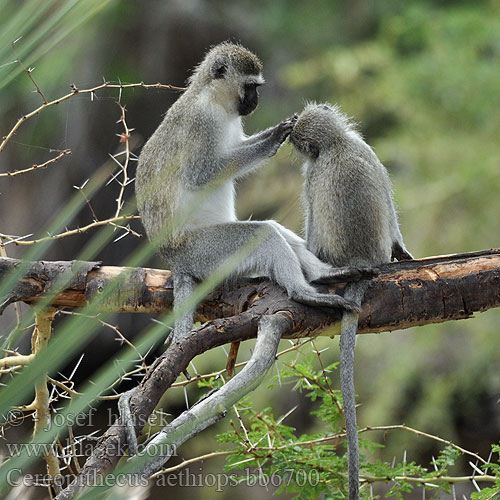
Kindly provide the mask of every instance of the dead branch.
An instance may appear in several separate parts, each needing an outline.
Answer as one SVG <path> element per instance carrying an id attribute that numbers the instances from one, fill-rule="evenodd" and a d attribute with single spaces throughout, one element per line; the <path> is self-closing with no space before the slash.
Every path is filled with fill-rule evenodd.
<path id="1" fill-rule="evenodd" d="M 387 331 L 452 320 L 470 318 L 473 313 L 500 306 L 500 248 L 470 253 L 431 257 L 425 259 L 392 263 L 384 266 L 366 293 L 360 320 L 359 333 L 369 333 Z M 319 334 L 327 326 L 334 326 L 340 317 L 340 311 L 316 309 L 313 315 L 310 308 L 289 300 L 281 288 L 267 281 L 259 280 L 246 280 L 231 288 L 224 287 L 213 292 L 197 309 L 197 321 L 206 321 L 238 315 L 248 310 L 257 318 L 267 312 L 287 311 L 294 319 L 294 328 L 284 334 L 285 338 L 301 337 Z M 111 312 L 163 313 L 173 305 L 172 280 L 170 271 L 144 268 L 135 268 L 112 295 L 100 304 L 100 310 Z M 71 284 L 53 300 L 54 307 L 82 307 L 120 275 L 127 268 L 93 265 L 79 272 L 75 279 L 78 285 Z M 41 261 L 33 264 L 8 297 L 0 298 L 0 312 L 10 303 L 20 301 L 30 303 L 39 300 L 61 273 L 74 266 L 74 262 L 47 262 Z M 11 269 L 20 264 L 18 260 L 0 257 L 0 279 Z M 330 291 L 340 291 L 343 285 L 331 285 Z M 222 319 L 216 328 L 224 328 L 225 323 Z M 328 336 L 336 332 L 329 329 Z"/>
<path id="2" fill-rule="evenodd" d="M 116 222 L 138 219 L 141 217 L 134 215 L 120 215 L 120 216 L 102 220 L 95 220 L 88 225 L 69 230 L 56 234 L 32 240 L 27 240 L 22 237 L 9 235 L 0 233 L 0 237 L 4 240 L 3 246 L 10 244 L 25 246 L 33 245 L 44 241 L 61 239 L 66 237 L 84 233 L 92 229 L 108 225 L 113 225 L 120 229 L 125 230 L 125 234 L 132 233 L 138 235 L 126 226 L 117 225 Z"/>
<path id="3" fill-rule="evenodd" d="M 119 89 L 120 93 L 120 97 L 123 89 L 140 87 L 146 89 L 154 88 L 159 89 L 179 90 L 180 91 L 185 90 L 184 88 L 171 85 L 166 85 L 158 83 L 154 84 L 146 84 L 142 82 L 130 84 L 114 84 L 110 82 L 104 82 L 103 84 L 87 89 L 78 89 L 73 83 L 71 86 L 71 92 L 61 97 L 48 102 L 45 102 L 34 110 L 20 117 L 10 131 L 2 138 L 2 142 L 0 144 L 0 151 L 1 153 L 9 141 L 15 134 L 22 124 L 31 118 L 37 115 L 45 109 L 58 104 L 72 98 L 77 95 L 86 94 L 90 94 L 91 99 L 97 91 L 107 88 L 112 89 Z"/>
<path id="4" fill-rule="evenodd" d="M 360 320 L 360 333 L 377 332 L 470 317 L 476 312 L 500 306 L 500 249 L 492 249 L 478 252 L 434 257 L 420 260 L 394 263 L 386 265 L 367 291 Z M 282 330 L 282 338 L 295 338 L 321 334 L 327 326 L 337 325 L 341 312 L 334 310 L 312 309 L 289 300 L 282 289 L 267 281 L 249 280 L 231 288 L 227 287 L 216 290 L 198 307 L 196 319 L 208 322 L 188 334 L 182 343 L 175 342 L 157 359 L 130 398 L 130 408 L 137 433 L 157 405 L 161 397 L 195 356 L 214 347 L 255 337 L 260 319 L 269 315 L 287 315 L 290 320 Z M 127 271 L 127 278 L 101 307 L 102 311 L 164 313 L 172 304 L 172 280 L 170 271 L 140 268 Z M 126 426 L 118 419 L 105 433 L 82 469 L 77 481 L 61 492 L 58 498 L 72 498 L 82 483 L 94 474 L 105 473 L 115 466 L 126 449 Z M 56 307 L 82 307 L 126 270 L 118 267 L 98 266 L 94 263 L 78 273 L 72 284 L 56 297 L 52 304 Z M 35 262 L 8 298 L 0 298 L 1 308 L 18 299 L 30 303 L 40 299 L 60 273 L 72 263 Z M 0 260 L 0 279 L 20 261 L 4 258 Z M 329 286 L 331 291 L 340 290 L 342 285 Z M 326 333 L 331 335 L 337 332 L 334 327 Z"/>
<path id="5" fill-rule="evenodd" d="M 47 161 L 41 164 L 34 164 L 30 167 L 24 169 L 18 170 L 11 172 L 4 172 L 0 173 L 0 177 L 12 177 L 23 174 L 28 173 L 35 170 L 43 169 L 54 163 L 64 156 L 71 154 L 71 151 L 67 149 L 60 151 L 58 155 Z"/>

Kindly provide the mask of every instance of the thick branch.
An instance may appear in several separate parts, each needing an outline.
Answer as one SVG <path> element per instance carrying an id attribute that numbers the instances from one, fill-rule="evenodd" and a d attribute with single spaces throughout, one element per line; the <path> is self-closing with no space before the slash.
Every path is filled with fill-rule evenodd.
<path id="1" fill-rule="evenodd" d="M 257 339 L 252 356 L 241 372 L 216 391 L 194 405 L 161 430 L 147 445 L 140 455 L 133 457 L 130 466 L 133 471 L 148 477 L 162 468 L 172 455 L 166 453 L 153 453 L 158 449 L 164 449 L 166 444 L 171 452 L 185 442 L 224 417 L 232 406 L 247 394 L 257 388 L 267 372 L 274 362 L 282 332 L 289 328 L 290 317 L 282 314 L 261 317 L 259 323 Z"/>
<path id="2" fill-rule="evenodd" d="M 500 249 L 436 257 L 419 260 L 394 263 L 384 266 L 381 275 L 373 281 L 365 296 L 359 329 L 360 333 L 378 332 L 470 317 L 475 312 L 500 306 Z M 311 309 L 289 300 L 282 289 L 266 281 L 245 281 L 233 288 L 224 287 L 211 294 L 197 309 L 197 320 L 203 321 L 230 317 L 251 309 L 257 318 L 264 314 L 285 310 L 294 318 L 294 327 L 285 333 L 284 338 L 320 334 L 325 327 L 336 323 L 340 317 L 339 311 L 325 311 L 317 309 L 311 315 Z M 108 299 L 101 302 L 101 309 L 106 311 L 157 313 L 168 311 L 172 304 L 172 280 L 170 271 L 142 268 L 136 268 Z M 80 269 L 72 282 L 54 301 L 54 306 L 77 307 L 83 306 L 119 275 L 125 268 L 105 266 L 98 268 L 95 262 Z M 33 263 L 26 276 L 9 296 L 0 298 L 0 309 L 15 301 L 33 302 L 39 299 L 64 271 L 75 266 L 74 262 L 41 262 Z M 12 268 L 20 263 L 14 259 L 1 258 L 0 263 L 0 279 Z M 216 328 L 225 328 L 225 322 L 217 322 Z M 342 286 L 331 286 L 330 291 L 338 290 Z M 256 334 L 256 322 L 252 328 Z M 241 328 L 245 328 L 242 319 Z"/>
<path id="3" fill-rule="evenodd" d="M 376 332 L 469 317 L 475 312 L 500 306 L 500 250 L 488 250 L 480 252 L 436 257 L 420 260 L 389 264 L 383 268 L 379 277 L 374 279 L 366 294 L 360 321 L 360 332 Z M 283 290 L 269 281 L 246 281 L 235 288 L 221 288 L 210 295 L 197 309 L 198 320 L 212 320 L 189 333 L 182 343 L 174 342 L 155 362 L 130 399 L 130 405 L 137 433 L 155 408 L 163 394 L 196 355 L 217 346 L 256 337 L 259 320 L 264 316 L 279 313 L 287 315 L 290 319 L 283 331 L 283 337 L 293 338 L 319 334 L 327 326 L 337 324 L 341 312 L 334 310 L 312 309 L 289 300 Z M 22 300 L 32 302 L 37 301 L 67 268 L 78 268 L 78 273 L 71 283 L 54 301 L 55 306 L 77 307 L 84 305 L 126 270 L 115 267 L 98 267 L 94 262 L 84 266 L 67 263 L 38 262 L 33 264 L 26 275 L 6 301 Z M 102 309 L 108 311 L 160 313 L 172 306 L 172 279 L 169 271 L 136 268 L 131 272 L 127 269 L 127 278 L 120 284 L 112 297 L 102 304 Z M 104 473 L 114 467 L 126 448 L 125 426 L 118 420 L 106 432 L 87 461 L 80 475 L 80 484 L 96 473 Z M 12 259 L 0 259 L 0 278 L 20 262 Z M 70 498 L 79 487 L 74 483 L 63 492 L 64 498 Z M 332 291 L 340 287 L 331 287 Z"/>

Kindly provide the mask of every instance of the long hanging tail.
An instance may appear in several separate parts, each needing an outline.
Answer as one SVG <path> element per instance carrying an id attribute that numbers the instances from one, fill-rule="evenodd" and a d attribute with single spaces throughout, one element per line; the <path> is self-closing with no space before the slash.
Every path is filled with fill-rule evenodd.
<path id="1" fill-rule="evenodd" d="M 195 281 L 190 275 L 176 272 L 173 276 L 174 312 L 176 316 L 174 327 L 173 335 L 169 336 L 165 342 L 166 343 L 170 343 L 170 337 L 175 340 L 180 338 L 191 330 L 194 322 L 194 315 L 195 305 L 185 310 L 186 305 L 185 302 L 193 292 L 195 285 Z"/>
<path id="2" fill-rule="evenodd" d="M 356 419 L 354 373 L 354 354 L 358 324 L 359 313 L 355 312 L 344 312 L 341 324 L 340 353 L 341 362 L 340 365 L 340 376 L 348 449 L 349 500 L 359 500 L 359 445 Z M 344 297 L 353 301 L 360 305 L 369 282 L 363 281 L 348 284 L 345 292 Z"/>

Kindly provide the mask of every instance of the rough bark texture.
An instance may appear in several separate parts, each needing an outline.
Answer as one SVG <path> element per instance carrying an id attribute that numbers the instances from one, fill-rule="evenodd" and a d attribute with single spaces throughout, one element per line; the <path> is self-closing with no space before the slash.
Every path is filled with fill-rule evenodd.
<path id="1" fill-rule="evenodd" d="M 384 266 L 365 294 L 359 328 L 360 333 L 377 332 L 470 317 L 475 312 L 500 306 L 500 249 L 436 257 L 419 260 L 394 263 Z M 328 336 L 337 333 L 341 311 L 311 308 L 289 300 L 281 288 L 267 281 L 254 281 L 241 282 L 233 287 L 222 287 L 211 294 L 197 309 L 197 320 L 209 321 L 189 333 L 182 343 L 174 342 L 155 362 L 130 399 L 130 408 L 136 423 L 145 422 L 165 392 L 196 355 L 214 347 L 255 337 L 260 317 L 280 313 L 289 317 L 288 327 L 283 330 L 283 338 L 295 338 L 321 334 L 328 325 Z M 172 306 L 172 283 L 170 271 L 137 268 L 131 271 L 111 299 L 103 305 L 103 309 L 110 311 L 159 313 Z M 114 467 L 126 448 L 125 426 L 118 420 L 106 431 L 80 473 L 78 483 L 72 483 L 58 498 L 71 498 L 88 477 L 96 473 L 105 473 Z M 118 276 L 125 269 L 105 266 L 96 269 L 96 263 L 88 263 L 88 272 L 83 271 L 54 301 L 55 306 L 84 306 L 90 299 Z M 56 279 L 61 263 L 38 262 L 30 268 L 28 275 L 16 289 L 15 299 L 30 302 L 38 300 L 52 280 Z M 12 259 L 0 259 L 0 278 L 19 262 Z M 330 286 L 331 291 L 340 290 L 342 285 Z M 137 423 L 136 431 L 141 432 L 141 426 Z"/>
<path id="2" fill-rule="evenodd" d="M 402 329 L 414 326 L 470 317 L 475 312 L 500 306 L 500 249 L 479 251 L 389 264 L 382 268 L 380 276 L 375 279 L 366 293 L 360 318 L 359 333 L 365 333 Z M 172 280 L 170 271 L 144 268 L 129 269 L 107 266 L 99 267 L 99 263 L 49 262 L 40 261 L 32 264 L 23 278 L 9 296 L 0 298 L 2 308 L 15 301 L 33 302 L 39 299 L 61 275 L 69 269 L 77 269 L 77 274 L 53 302 L 55 306 L 78 307 L 83 306 L 123 272 L 130 273 L 108 300 L 103 301 L 100 308 L 107 311 L 157 313 L 164 312 L 173 305 Z M 222 287 L 214 292 L 197 308 L 197 321 L 205 321 L 233 316 L 250 309 L 255 310 L 258 315 L 284 310 L 289 311 L 298 327 L 286 333 L 285 337 L 306 336 L 313 333 L 320 334 L 322 329 L 340 320 L 340 311 L 313 310 L 289 300 L 282 289 L 268 281 L 246 280 L 233 287 Z M 14 259 L 0 258 L 0 279 L 20 263 Z M 330 291 L 340 291 L 342 286 L 330 286 Z"/>

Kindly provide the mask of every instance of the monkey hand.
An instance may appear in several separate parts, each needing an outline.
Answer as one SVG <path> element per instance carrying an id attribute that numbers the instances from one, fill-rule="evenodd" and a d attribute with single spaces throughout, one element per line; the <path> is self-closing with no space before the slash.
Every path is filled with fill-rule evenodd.
<path id="1" fill-rule="evenodd" d="M 271 157 L 277 152 L 279 148 L 288 137 L 293 129 L 298 118 L 298 114 L 294 114 L 294 115 L 284 120 L 277 125 L 272 129 L 271 139 L 274 146 L 271 152 Z"/>

